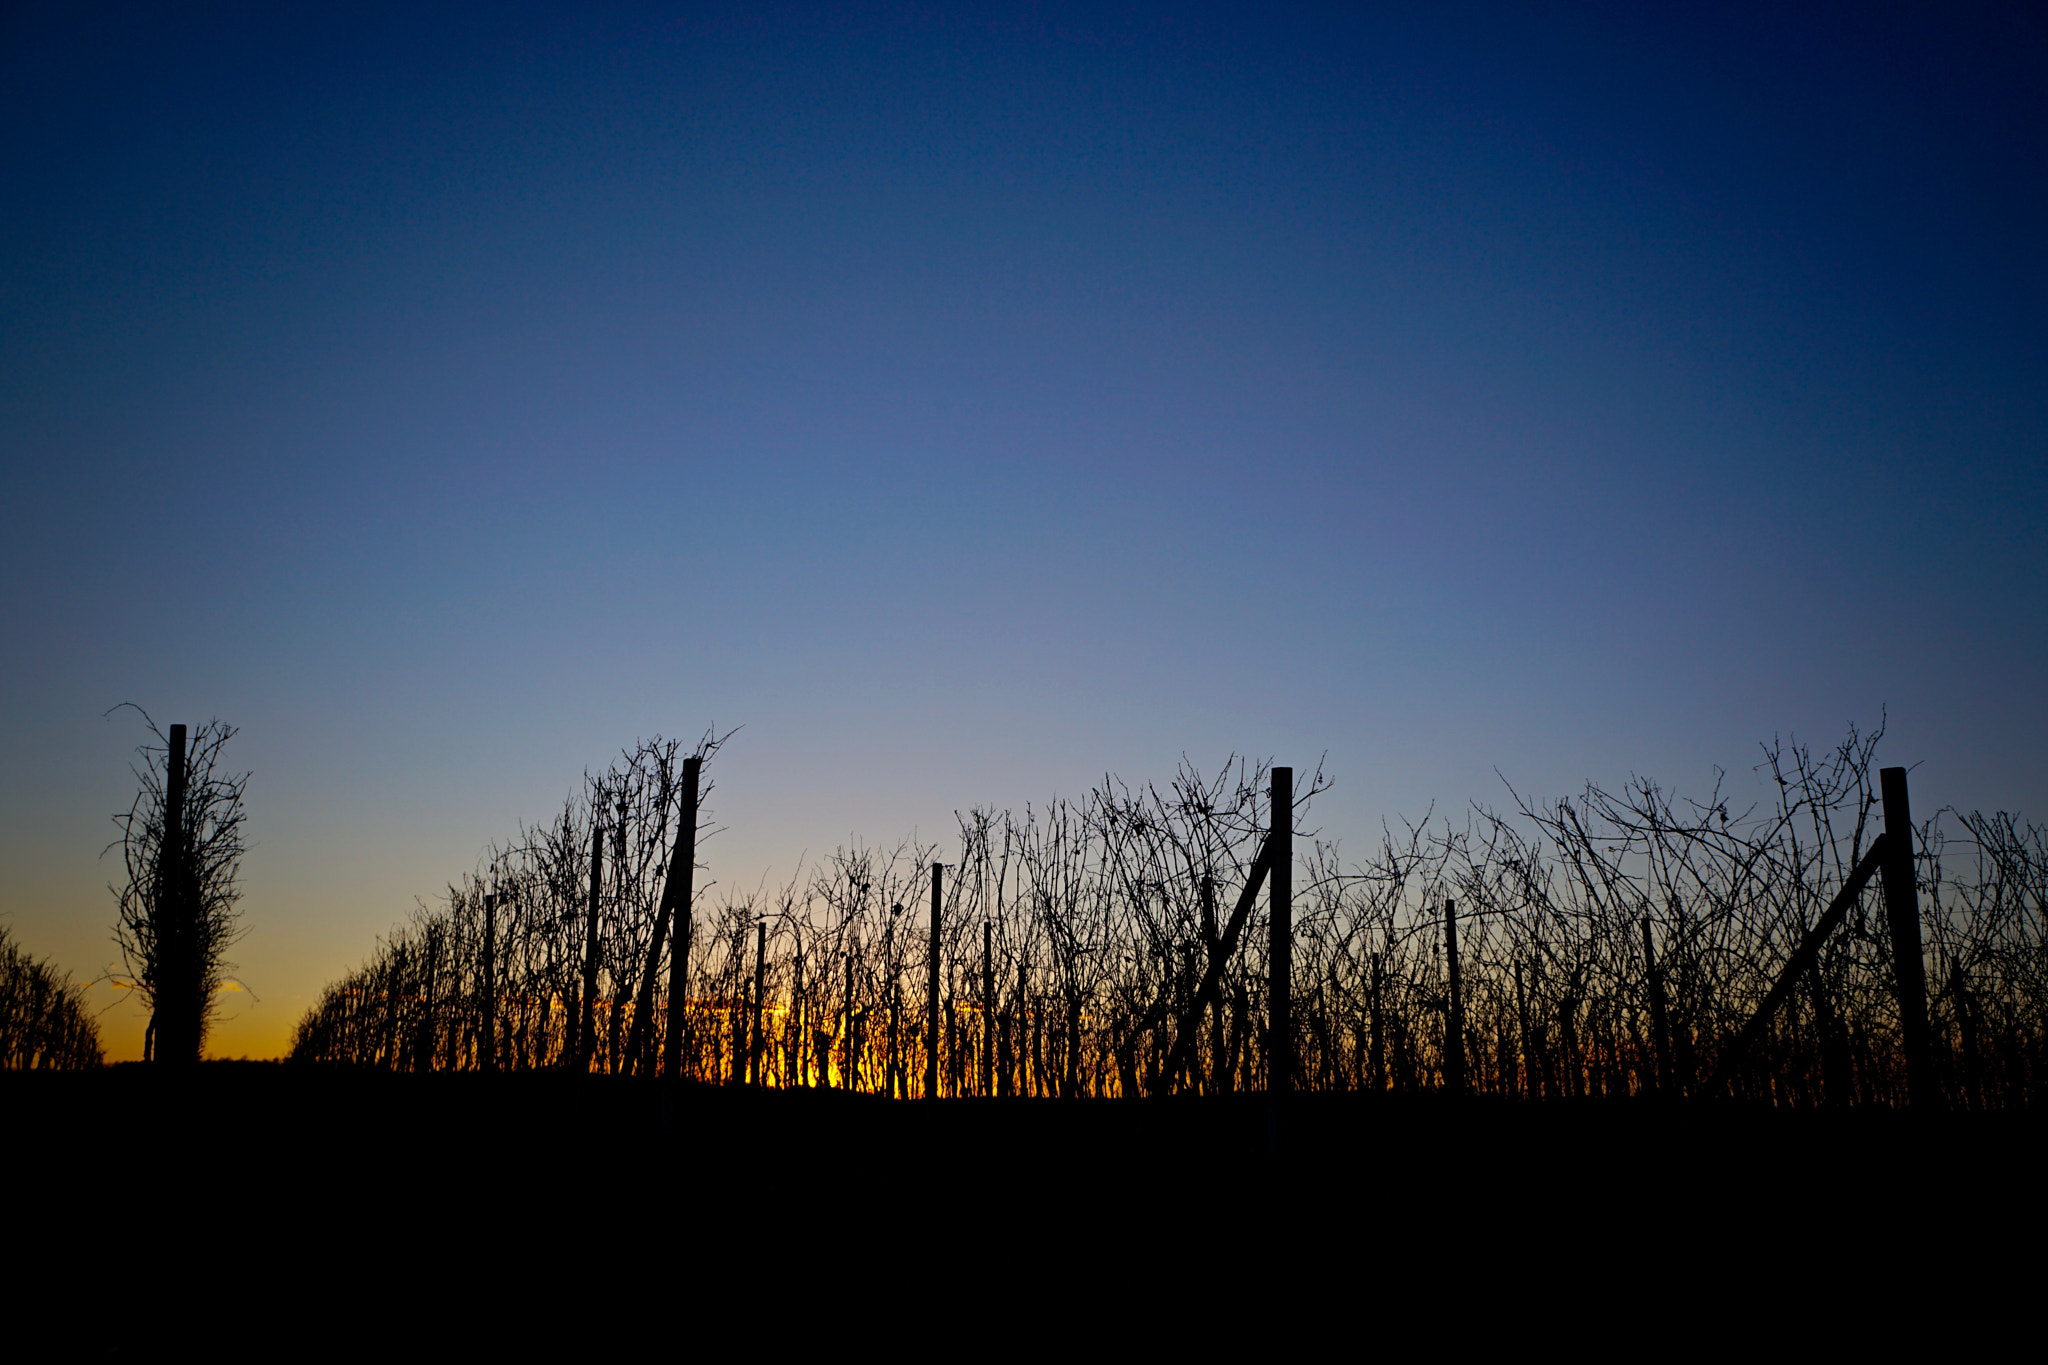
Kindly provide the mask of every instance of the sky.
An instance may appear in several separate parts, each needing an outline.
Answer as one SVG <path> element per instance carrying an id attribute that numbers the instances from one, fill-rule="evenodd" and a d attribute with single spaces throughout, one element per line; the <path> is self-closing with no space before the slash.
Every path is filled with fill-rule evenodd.
<path id="1" fill-rule="evenodd" d="M 945 839 L 958 809 L 1032 802 L 1244 755 L 1330 774 L 1310 823 L 1364 853 L 1383 821 L 1652 776 L 1675 791 L 1764 794 L 1752 769 L 1774 734 L 1824 747 L 1883 722 L 1882 764 L 1912 765 L 1916 814 L 1949 805 L 2048 818 L 2048 324 L 2048 24 L 2024 6 L 1672 7 L 442 6 L 7 6 L 0 29 L 0 707 L 0 922 L 93 989 L 112 1058 L 139 1057 L 144 1014 L 114 983 L 112 817 L 132 801 L 142 720 L 239 726 L 227 757 L 251 776 L 238 982 L 210 1046 L 217 1055 L 276 1056 L 304 1008 L 383 933 L 639 738 L 741 728 L 714 763 L 709 879 L 749 887 L 852 840 Z"/>

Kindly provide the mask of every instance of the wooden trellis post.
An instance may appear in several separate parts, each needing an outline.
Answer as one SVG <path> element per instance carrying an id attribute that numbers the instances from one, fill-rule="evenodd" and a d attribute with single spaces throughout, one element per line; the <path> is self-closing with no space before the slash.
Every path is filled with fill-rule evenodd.
<path id="1" fill-rule="evenodd" d="M 146 1042 L 148 1058 L 158 1063 L 180 1065 L 198 1060 L 197 1002 L 193 988 L 195 946 L 184 819 L 188 781 L 187 726 L 173 723 L 167 741 L 164 823 L 160 838 L 151 929 L 155 935 L 152 990 L 153 1010 Z"/>
<path id="2" fill-rule="evenodd" d="M 1269 914 L 1268 1051 L 1268 1091 L 1275 1103 L 1283 1100 L 1293 1086 L 1294 1046 L 1291 995 L 1292 944 L 1291 911 L 1291 857 L 1292 767 L 1271 768 L 1270 807 L 1271 827 L 1268 842 Z"/>
<path id="3" fill-rule="evenodd" d="M 986 1098 L 994 1095 L 994 1070 L 995 984 L 992 953 L 992 923 L 984 919 L 982 978 L 983 982 L 982 1023 L 981 1092 Z"/>
<path id="4" fill-rule="evenodd" d="M 1651 921 L 1645 916 L 1641 925 L 1655 1053 L 1657 1091 L 1677 1093 L 1673 1070 L 1669 1008 L 1663 972 L 1657 963 L 1654 954 Z"/>
<path id="5" fill-rule="evenodd" d="M 602 794 L 601 790 L 592 807 L 591 851 L 588 898 L 581 979 L 582 1001 L 577 1050 L 579 1071 L 588 1072 L 593 1053 L 599 942 L 599 924 L 603 853 L 603 826 L 597 812 L 601 808 Z"/>
<path id="6" fill-rule="evenodd" d="M 1291 993 L 1292 953 L 1291 893 L 1292 770 L 1289 766 L 1272 768 L 1269 807 L 1271 826 L 1268 840 L 1269 914 L 1268 1053 L 1268 1159 L 1277 1162 L 1285 1156 L 1285 1109 L 1294 1084 L 1295 1046 Z"/>
<path id="7" fill-rule="evenodd" d="M 1513 959 L 1518 1039 L 1517 1055 L 1518 1061 L 1517 1094 L 1525 1100 L 1536 1085 L 1531 1071 L 1534 1060 L 1524 980 L 1522 957 L 1518 953 Z"/>
<path id="8" fill-rule="evenodd" d="M 495 936 L 495 908 L 498 896 L 488 893 L 482 897 L 483 935 L 481 961 L 482 975 L 480 1038 L 481 1070 L 493 1071 L 497 1070 L 496 1025 Z"/>
<path id="9" fill-rule="evenodd" d="M 900 1013 L 901 997 L 900 982 L 892 975 L 889 987 L 889 1018 L 888 1053 L 885 1077 L 885 1094 L 892 1098 L 903 1098 L 907 1085 L 902 1070 L 900 1050 Z"/>
<path id="10" fill-rule="evenodd" d="M 1195 1067 L 1205 1093 L 1219 1088 L 1224 1051 L 1224 1016 L 1222 1004 L 1219 998 L 1209 1009 L 1210 1027 L 1209 1061 L 1206 1069 Z M 1201 927 L 1207 963 L 1213 964 L 1220 948 L 1216 914 L 1214 876 L 1205 872 L 1200 883 Z M 1191 1018 L 1192 1023 L 1199 1025 L 1199 1014 Z"/>
<path id="11" fill-rule="evenodd" d="M 940 1030 L 940 975 L 941 917 L 943 865 L 934 861 L 931 867 L 931 894 L 929 924 L 929 945 L 927 1011 L 927 1050 L 925 1072 L 925 1098 L 932 1099 L 938 1098 Z"/>
<path id="12" fill-rule="evenodd" d="M 748 1057 L 749 1077 L 754 1084 L 760 1084 L 762 1079 L 760 1059 L 764 1002 L 766 924 L 757 921 L 757 958 L 753 994 L 751 1029 Z"/>
<path id="13" fill-rule="evenodd" d="M 1018 964 L 1016 992 L 1010 1012 L 1014 1070 L 1010 1083 L 1014 1095 L 1030 1096 L 1034 1094 L 1032 1087 L 1031 1054 L 1026 1042 L 1026 1032 L 1031 1014 L 1031 1005 L 1028 989 L 1028 963 L 1020 952 Z"/>
<path id="14" fill-rule="evenodd" d="M 855 1038 L 855 965 L 853 947 L 849 944 L 846 949 L 845 960 L 841 1087 L 848 1090 L 858 1090 L 858 1061 Z"/>
<path id="15" fill-rule="evenodd" d="M 1925 996 L 1925 978 L 1914 857 L 1914 833 L 1910 815 L 1906 768 L 1882 768 L 1880 778 L 1887 847 L 1883 859 L 1881 879 L 1892 946 L 1904 1048 L 1906 1056 L 1909 1106 L 1933 1108 L 1939 1101 L 1933 1075 Z"/>
<path id="16" fill-rule="evenodd" d="M 1370 957 L 1369 1013 L 1372 1032 L 1369 1063 L 1371 1088 L 1376 1092 L 1386 1089 L 1385 1023 L 1382 1005 L 1383 967 L 1381 954 L 1373 953 Z"/>
<path id="17" fill-rule="evenodd" d="M 793 1085 L 807 1088 L 809 1084 L 809 1053 L 806 1014 L 802 941 L 799 936 L 794 957 L 793 985 L 790 1011 L 785 1029 L 786 1071 Z"/>
<path id="18" fill-rule="evenodd" d="M 676 842 L 656 919 L 650 966 L 658 956 L 662 936 L 673 913 L 676 921 L 675 939 L 670 956 L 668 1004 L 663 1051 L 663 1075 L 679 1076 L 687 1023 L 688 962 L 693 932 L 694 864 L 702 759 L 694 756 L 684 760 Z M 651 1010 L 651 989 L 647 1003 Z"/>
<path id="19" fill-rule="evenodd" d="M 1464 1014 L 1462 998 L 1455 901 L 1447 899 L 1444 904 L 1444 925 L 1449 994 L 1446 1021 L 1445 1060 L 1445 1081 L 1447 1090 L 1454 1095 L 1463 1095 L 1465 1088 Z"/>

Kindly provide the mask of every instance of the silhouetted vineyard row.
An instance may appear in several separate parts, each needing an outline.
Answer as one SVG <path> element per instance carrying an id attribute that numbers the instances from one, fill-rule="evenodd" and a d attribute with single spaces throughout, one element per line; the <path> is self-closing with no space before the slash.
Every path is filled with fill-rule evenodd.
<path id="1" fill-rule="evenodd" d="M 37 959 L 14 943 L 6 925 L 0 925 L 0 1070 L 71 1069 L 101 1066 L 104 1052 L 96 1020 L 85 1004 L 85 990 L 46 961 Z"/>
<path id="2" fill-rule="evenodd" d="M 843 848 L 775 893 L 700 895 L 689 919 L 682 1071 L 697 1079 L 924 1094 L 932 864 L 946 854 L 939 947 L 938 1088 L 943 1095 L 1106 1096 L 1261 1089 L 1266 1083 L 1264 898 L 1226 970 L 1220 1005 L 1194 1021 L 1187 1011 L 1221 923 L 1237 900 L 1268 824 L 1265 769 L 1234 760 L 1213 777 L 1185 768 L 1164 789 L 1109 780 L 1077 802 L 961 816 L 954 844 Z M 1703 1092 L 1732 1040 L 1877 833 L 1871 737 L 1854 733 L 1831 753 L 1774 745 L 1763 754 L 1776 802 L 1732 811 L 1722 790 L 1681 802 L 1647 781 L 1573 798 L 1388 829 L 1361 862 L 1304 829 L 1321 774 L 1298 789 L 1293 968 L 1295 1086 L 1312 1090 L 1423 1090 L 1444 1086 L 1451 1061 L 1444 906 L 1456 903 L 1466 1089 L 1520 1098 Z M 651 1042 L 633 1057 L 632 1002 L 668 979 L 667 946 L 647 960 L 677 812 L 678 745 L 655 741 L 591 778 L 555 821 L 503 848 L 328 991 L 295 1030 L 296 1060 L 404 1070 L 572 1068 L 615 1073 L 656 1068 Z M 2036 1105 L 2046 1098 L 2048 831 L 2005 817 L 1945 812 L 1919 826 L 1917 860 L 1937 1074 L 1948 1102 L 1973 1108 Z M 1873 885 L 1723 1091 L 1779 1105 L 1900 1104 L 1905 1081 L 1888 945 Z M 1176 1029 L 1195 1032 L 1181 1074 L 1168 1074 Z M 646 1039 L 660 1036 L 672 1001 L 657 987 Z"/>

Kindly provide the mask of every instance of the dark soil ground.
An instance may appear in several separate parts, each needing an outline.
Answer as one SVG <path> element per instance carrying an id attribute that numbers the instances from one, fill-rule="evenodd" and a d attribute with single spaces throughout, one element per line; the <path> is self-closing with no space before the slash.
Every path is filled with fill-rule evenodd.
<path id="1" fill-rule="evenodd" d="M 12 1245 L 34 1250 L 24 1278 L 134 1275 L 141 1285 L 264 1286 L 270 1308 L 357 1303 L 353 1312 L 492 1301 L 495 1314 L 605 1312 L 652 1284 L 683 1300 L 776 1307 L 788 1322 L 937 1302 L 971 1320 L 993 1293 L 1007 1306 L 1171 1317 L 1176 1322 L 1407 1312 L 1454 1303 L 1467 1330 L 1580 1320 L 1578 1331 L 1669 1316 L 1699 1328 L 1772 1305 L 1873 1324 L 1953 1298 L 1966 1320 L 1985 1324 L 2040 1298 L 2048 1129 L 2032 1115 L 1788 1111 L 1639 1102 L 1519 1104 L 1391 1096 L 1297 1096 L 1284 1114 L 1277 1158 L 1264 1097 L 1146 1102 L 952 1101 L 921 1105 L 825 1091 L 778 1092 L 544 1075 L 415 1077 L 310 1071 L 277 1064 L 211 1063 L 179 1077 L 129 1064 L 90 1074 L 0 1074 L 0 1157 L 9 1173 Z"/>

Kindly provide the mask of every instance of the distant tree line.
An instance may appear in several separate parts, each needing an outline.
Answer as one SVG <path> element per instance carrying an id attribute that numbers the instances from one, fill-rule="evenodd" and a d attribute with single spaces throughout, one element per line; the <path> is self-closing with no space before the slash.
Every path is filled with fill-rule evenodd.
<path id="1" fill-rule="evenodd" d="M 703 894 L 658 949 L 653 926 L 677 830 L 697 823 L 676 805 L 678 744 L 656 740 L 588 779 L 553 822 L 504 846 L 328 990 L 296 1027 L 292 1056 L 305 1062 L 411 1071 L 556 1068 L 612 1074 L 659 1069 L 651 1046 L 634 1052 L 636 1010 L 650 1039 L 681 1009 L 681 1073 L 714 1082 L 843 1087 L 903 1097 L 942 1096 L 1121 1096 L 1262 1089 L 1267 1081 L 1265 903 L 1254 906 L 1214 1007 L 1192 1014 L 1197 987 L 1268 829 L 1266 767 L 1233 760 L 1212 776 L 1184 767 L 1164 788 L 1107 779 L 1083 798 L 1018 811 L 966 811 L 941 872 L 938 845 L 842 848 L 778 889 Z M 1348 861 L 1305 825 L 1322 773 L 1298 787 L 1292 974 L 1295 1087 L 1323 1091 L 1465 1091 L 1526 1099 L 1707 1092 L 1728 1046 L 1874 838 L 1873 736 L 1854 733 L 1830 752 L 1773 743 L 1762 755 L 1774 800 L 1734 811 L 1721 790 L 1679 801 L 1649 781 L 1581 796 L 1387 828 L 1364 861 Z M 2004 815 L 1941 813 L 1920 826 L 1917 858 L 1936 1069 L 1948 1103 L 2004 1109 L 2048 1100 L 2047 831 Z M 1904 1070 L 1888 941 L 1870 888 L 1751 1050 L 1711 1088 L 1779 1106 L 1902 1103 Z M 1454 912 L 1460 1008 L 1453 1011 L 1446 926 Z M 686 950 L 683 1000 L 669 998 L 669 954 Z M 941 904 L 935 958 L 929 918 L 935 876 Z M 927 1055 L 934 999 L 939 1052 Z"/>
<path id="2" fill-rule="evenodd" d="M 40 960 L 20 948 L 5 925 L 0 925 L 0 1070 L 40 1070 L 92 1068 L 103 1065 L 104 1055 L 97 1020 L 87 1007 L 85 987 L 76 983 L 46 960 Z"/>

